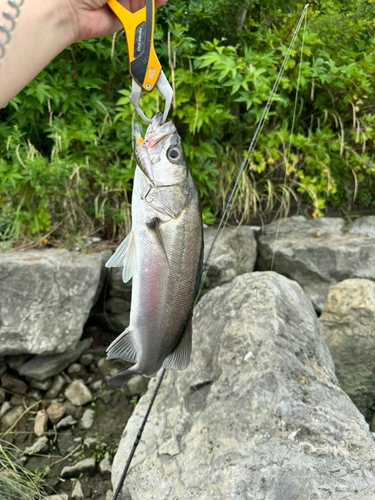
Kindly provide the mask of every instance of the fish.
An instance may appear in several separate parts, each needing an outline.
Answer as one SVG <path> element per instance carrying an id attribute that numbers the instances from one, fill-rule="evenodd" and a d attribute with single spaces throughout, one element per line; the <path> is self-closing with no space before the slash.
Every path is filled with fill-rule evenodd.
<path id="1" fill-rule="evenodd" d="M 203 264 L 203 227 L 198 190 L 188 166 L 180 137 L 173 122 L 162 123 L 162 113 L 156 113 L 143 138 L 141 125 L 134 124 L 134 148 L 137 161 L 132 194 L 132 229 L 108 261 L 105 267 L 122 267 L 123 282 L 128 282 L 132 277 L 132 293 L 129 325 L 121 335 L 114 340 L 107 350 L 107 359 L 120 359 L 133 363 L 133 366 L 111 378 L 108 383 L 114 387 L 120 387 L 138 374 L 153 378 L 163 366 L 168 370 L 184 370 L 189 364 L 192 346 L 192 318 L 194 302 L 199 290 Z"/>

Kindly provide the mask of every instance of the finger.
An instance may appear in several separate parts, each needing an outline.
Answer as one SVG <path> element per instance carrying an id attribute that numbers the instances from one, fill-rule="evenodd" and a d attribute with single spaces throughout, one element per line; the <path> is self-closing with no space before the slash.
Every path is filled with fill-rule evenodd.
<path id="1" fill-rule="evenodd" d="M 133 13 L 136 12 L 141 9 L 145 6 L 146 2 L 145 0 L 121 0 L 120 3 L 128 10 Z M 167 0 L 155 0 L 155 3 L 156 7 L 159 7 L 167 2 Z"/>

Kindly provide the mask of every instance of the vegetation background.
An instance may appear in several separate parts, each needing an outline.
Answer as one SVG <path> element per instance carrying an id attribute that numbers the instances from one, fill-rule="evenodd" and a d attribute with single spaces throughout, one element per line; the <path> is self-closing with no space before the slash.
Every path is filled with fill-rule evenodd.
<path id="1" fill-rule="evenodd" d="M 80 42 L 66 49 L 32 82 L 0 112 L 0 241 L 3 248 L 20 245 L 27 239 L 48 241 L 52 239 L 73 244 L 82 243 L 90 234 L 112 239 L 122 238 L 129 228 L 131 192 L 135 161 L 132 151 L 132 123 L 136 117 L 128 100 L 131 85 L 124 34 L 120 32 L 114 37 Z M 375 210 L 375 129 L 373 80 L 375 72 L 375 0 L 311 0 L 305 32 L 302 28 L 293 50 L 254 155 L 242 177 L 232 216 L 236 222 L 248 222 L 256 218 L 267 221 L 279 213 L 305 213 L 314 217 L 336 209 L 349 216 L 355 210 Z M 156 49 L 167 76 L 175 88 L 175 98 L 171 115 L 182 137 L 189 163 L 200 190 L 204 221 L 210 224 L 221 214 L 274 82 L 304 4 L 289 0 L 171 0 L 157 11 Z M 141 104 L 150 118 L 163 103 L 155 92 L 145 96 Z M 291 135 L 294 114 L 296 127 Z"/>

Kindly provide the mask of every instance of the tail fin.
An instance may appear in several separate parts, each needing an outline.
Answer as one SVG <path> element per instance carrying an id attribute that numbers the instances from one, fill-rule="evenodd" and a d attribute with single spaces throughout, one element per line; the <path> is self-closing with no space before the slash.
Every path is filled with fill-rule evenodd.
<path id="1" fill-rule="evenodd" d="M 143 374 L 139 371 L 134 369 L 134 367 L 132 367 L 127 370 L 118 374 L 110 379 L 108 382 L 109 387 L 110 386 L 119 388 L 129 381 L 132 377 Z"/>

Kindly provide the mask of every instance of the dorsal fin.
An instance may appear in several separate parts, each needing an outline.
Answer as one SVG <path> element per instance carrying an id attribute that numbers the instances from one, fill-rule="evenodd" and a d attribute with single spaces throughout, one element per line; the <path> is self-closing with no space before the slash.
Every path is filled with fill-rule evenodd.
<path id="1" fill-rule="evenodd" d="M 172 353 L 164 360 L 163 367 L 169 370 L 181 370 L 185 369 L 189 365 L 191 353 L 192 345 L 192 318 L 190 317 L 187 324 L 185 331 L 179 343 Z"/>

